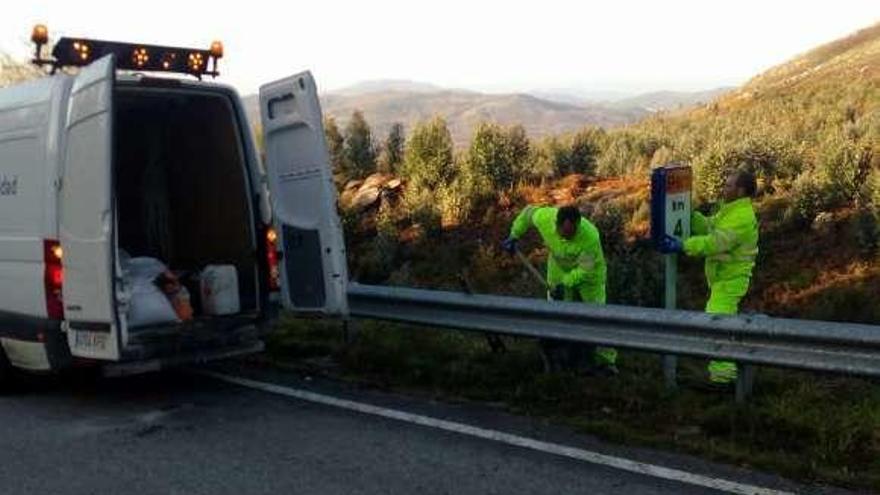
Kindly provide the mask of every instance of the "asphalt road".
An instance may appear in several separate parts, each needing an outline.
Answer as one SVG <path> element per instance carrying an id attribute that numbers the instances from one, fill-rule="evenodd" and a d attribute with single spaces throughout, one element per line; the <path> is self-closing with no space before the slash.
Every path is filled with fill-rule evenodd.
<path id="1" fill-rule="evenodd" d="M 689 494 L 718 493 L 707 489 L 623 471 L 504 444 L 316 404 L 231 385 L 188 372 L 176 372 L 112 379 L 84 377 L 29 380 L 27 392 L 0 398 L 0 492 L 7 494 L 226 494 L 283 494 L 490 493 Z M 494 427 L 551 440 L 572 439 L 566 432 L 470 405 L 446 405 L 424 400 L 356 390 L 339 384 L 318 382 L 293 375 L 250 371 L 250 376 L 386 406 Z M 773 478 L 757 476 L 763 487 L 769 482 L 793 492 L 791 485 Z M 641 451 L 631 455 L 662 462 L 663 456 Z M 674 464 L 693 462 L 704 474 L 713 468 L 695 461 L 669 460 Z M 749 474 L 730 471 L 720 473 L 727 478 Z"/>

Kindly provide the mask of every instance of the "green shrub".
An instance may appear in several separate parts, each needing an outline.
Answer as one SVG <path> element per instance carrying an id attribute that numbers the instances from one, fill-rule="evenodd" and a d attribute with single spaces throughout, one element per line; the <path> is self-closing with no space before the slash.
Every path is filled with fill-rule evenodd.
<path id="1" fill-rule="evenodd" d="M 598 159 L 596 169 L 598 175 L 604 177 L 609 177 L 625 175 L 629 172 L 638 169 L 640 157 L 629 134 L 612 134 Z"/>
<path id="2" fill-rule="evenodd" d="M 439 208 L 443 225 L 458 225 L 465 222 L 469 219 L 475 200 L 475 195 L 471 189 L 462 177 L 457 177 L 450 185 L 441 187 L 437 192 L 437 201 Z"/>
<path id="3" fill-rule="evenodd" d="M 507 130 L 507 139 L 511 157 L 513 170 L 516 180 L 522 180 L 528 173 L 529 164 L 532 148 L 531 142 L 527 136 L 525 129 L 522 125 L 512 125 Z"/>
<path id="4" fill-rule="evenodd" d="M 501 126 L 491 123 L 481 123 L 476 128 L 468 151 L 465 166 L 473 184 L 478 185 L 477 189 L 494 190 L 509 190 L 514 186 L 516 165 L 514 161 L 514 151 L 508 138 L 508 134 Z"/>
<path id="5" fill-rule="evenodd" d="M 353 208 L 339 208 L 340 219 L 347 244 L 350 244 L 357 236 L 359 232 L 361 219 L 359 212 Z"/>
<path id="6" fill-rule="evenodd" d="M 604 146 L 597 160 L 596 169 L 597 175 L 604 177 L 628 175 L 645 171 L 649 168 L 656 152 L 668 143 L 654 135 L 654 133 L 644 128 L 636 130 L 624 129 L 609 133 L 602 141 Z"/>
<path id="7" fill-rule="evenodd" d="M 436 117 L 429 121 L 417 124 L 410 135 L 406 143 L 404 158 L 400 172 L 410 187 L 417 188 L 435 189 L 443 185 L 449 184 L 456 174 L 453 161 L 453 146 L 452 139 L 445 120 L 440 117 Z"/>
<path id="8" fill-rule="evenodd" d="M 588 175 L 594 175 L 596 171 L 596 167 L 597 159 L 601 149 L 605 134 L 601 128 L 591 127 L 580 129 L 570 137 L 569 152 L 566 165 L 565 173 L 576 173 Z"/>
<path id="9" fill-rule="evenodd" d="M 420 226 L 429 237 L 438 237 L 442 230 L 442 214 L 439 207 L 435 193 L 428 189 L 408 186 L 403 198 L 401 206 L 407 214 L 412 224 Z"/>
<path id="10" fill-rule="evenodd" d="M 775 182 L 780 179 L 784 181 L 792 179 L 803 171 L 803 159 L 794 144 L 775 134 L 770 131 L 763 131 L 767 134 L 752 134 L 735 146 L 727 161 L 728 166 L 747 169 L 755 173 L 759 178 L 763 179 L 766 190 L 772 191 Z"/>
<path id="11" fill-rule="evenodd" d="M 863 195 L 865 198 L 865 203 L 872 209 L 875 214 L 880 215 L 880 169 L 874 169 L 868 174 L 863 191 Z"/>
<path id="12" fill-rule="evenodd" d="M 531 148 L 529 159 L 530 166 L 524 169 L 523 173 L 526 180 L 535 181 L 541 181 L 559 177 L 567 173 L 568 159 L 567 153 L 564 145 L 558 137 L 554 136 L 548 136 Z"/>
<path id="13" fill-rule="evenodd" d="M 866 256 L 872 256 L 877 253 L 878 245 L 878 240 L 880 240 L 880 226 L 878 226 L 878 219 L 877 215 L 871 208 L 863 207 L 858 210 L 852 219 L 854 234 L 858 244 L 860 252 Z"/>
<path id="14" fill-rule="evenodd" d="M 812 224 L 818 214 L 833 207 L 837 199 L 837 195 L 830 183 L 823 181 L 814 174 L 806 173 L 795 179 L 790 192 L 791 204 L 786 214 L 787 219 L 791 220 L 800 225 L 805 226 Z"/>
<path id="15" fill-rule="evenodd" d="M 597 204 L 587 216 L 600 232 L 603 247 L 606 257 L 615 252 L 622 250 L 626 243 L 625 234 L 625 229 L 627 221 L 627 217 L 621 207 L 614 203 L 609 201 L 605 201 Z"/>
<path id="16" fill-rule="evenodd" d="M 355 110 L 346 126 L 344 134 L 344 144 L 342 149 L 344 167 L 346 175 L 351 178 L 363 178 L 376 172 L 376 151 L 370 127 L 363 116 L 362 112 Z"/>
<path id="17" fill-rule="evenodd" d="M 728 160 L 728 150 L 721 145 L 717 143 L 697 157 L 693 164 L 694 174 L 694 193 L 698 200 L 703 201 L 714 201 L 718 199 L 729 171 Z"/>
<path id="18" fill-rule="evenodd" d="M 647 307 L 661 307 L 664 284 L 661 258 L 653 250 L 641 245 L 626 245 L 611 254 L 606 251 L 607 274 L 607 299 L 609 304 L 620 304 Z"/>
<path id="19" fill-rule="evenodd" d="M 844 204 L 854 199 L 862 185 L 867 171 L 862 169 L 863 151 L 852 141 L 839 134 L 832 134 L 822 143 L 817 158 L 817 169 L 833 189 L 835 196 L 833 201 L 837 204 Z"/>

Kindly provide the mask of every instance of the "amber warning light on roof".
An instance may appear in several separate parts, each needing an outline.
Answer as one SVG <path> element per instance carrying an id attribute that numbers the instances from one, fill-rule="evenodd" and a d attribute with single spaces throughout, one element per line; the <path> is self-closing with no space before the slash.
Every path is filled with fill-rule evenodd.
<path id="1" fill-rule="evenodd" d="M 223 57 L 223 44 L 215 40 L 208 50 L 143 44 L 137 44 L 80 38 L 62 37 L 54 46 L 51 58 L 41 58 L 41 48 L 49 40 L 48 29 L 43 25 L 38 25 L 33 28 L 31 39 L 36 46 L 34 64 L 51 66 L 53 71 L 65 67 L 81 67 L 110 54 L 114 55 L 116 68 L 123 70 L 179 73 L 192 75 L 200 79 L 204 76 L 218 76 L 218 60 Z"/>

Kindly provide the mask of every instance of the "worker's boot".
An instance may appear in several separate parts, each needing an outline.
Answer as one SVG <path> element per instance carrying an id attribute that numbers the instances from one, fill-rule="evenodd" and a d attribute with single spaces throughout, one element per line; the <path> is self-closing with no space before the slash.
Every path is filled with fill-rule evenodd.
<path id="1" fill-rule="evenodd" d="M 591 349 L 591 359 L 593 363 L 592 372 L 593 375 L 605 377 L 613 377 L 618 375 L 619 371 L 616 365 L 617 355 L 616 349 L 612 348 L 598 346 Z"/>
<path id="2" fill-rule="evenodd" d="M 714 360 L 709 362 L 707 369 L 709 376 L 709 384 L 712 389 L 725 391 L 734 388 L 737 380 L 738 370 L 736 363 L 727 361 L 716 361 Z"/>

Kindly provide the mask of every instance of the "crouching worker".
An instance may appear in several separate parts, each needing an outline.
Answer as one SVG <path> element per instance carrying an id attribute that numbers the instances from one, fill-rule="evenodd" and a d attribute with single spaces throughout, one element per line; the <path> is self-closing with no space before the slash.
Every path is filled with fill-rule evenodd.
<path id="1" fill-rule="evenodd" d="M 600 233 L 594 225 L 582 216 L 575 206 L 566 206 L 561 208 L 528 206 L 514 219 L 509 236 L 503 243 L 502 248 L 510 254 L 516 254 L 518 240 L 534 226 L 548 250 L 546 283 L 548 288 L 548 299 L 601 304 L 606 303 L 606 265 L 601 244 Z M 546 371 L 558 371 L 562 369 L 584 369 L 597 374 L 616 375 L 616 349 L 548 340 L 542 340 L 541 345 Z"/>

